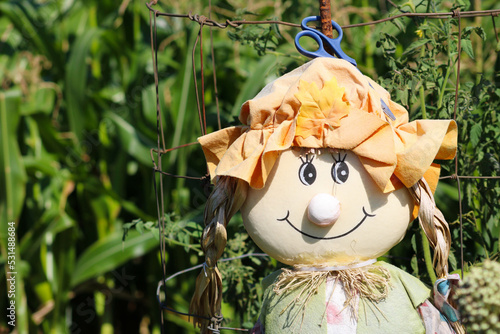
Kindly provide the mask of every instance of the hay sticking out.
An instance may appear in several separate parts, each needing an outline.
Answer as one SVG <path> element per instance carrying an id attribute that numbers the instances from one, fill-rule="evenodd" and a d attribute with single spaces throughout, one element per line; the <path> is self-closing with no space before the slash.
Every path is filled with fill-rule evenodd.
<path id="1" fill-rule="evenodd" d="M 361 300 L 367 304 L 371 304 L 370 309 L 375 309 L 385 317 L 376 305 L 387 297 L 390 287 L 390 274 L 388 270 L 382 267 L 373 265 L 362 267 L 335 271 L 306 271 L 290 269 L 283 269 L 274 286 L 273 291 L 278 295 L 289 293 L 293 291 L 299 291 L 296 297 L 279 313 L 282 314 L 291 307 L 298 307 L 299 311 L 297 315 L 301 313 L 303 320 L 306 307 L 312 296 L 318 292 L 320 286 L 330 277 L 342 283 L 346 296 L 346 301 L 343 307 L 349 307 L 357 320 L 358 316 L 356 298 L 358 295 Z"/>

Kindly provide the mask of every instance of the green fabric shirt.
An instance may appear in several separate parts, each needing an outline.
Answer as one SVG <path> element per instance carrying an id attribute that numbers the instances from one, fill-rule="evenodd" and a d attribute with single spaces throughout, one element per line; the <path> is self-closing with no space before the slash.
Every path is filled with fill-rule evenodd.
<path id="1" fill-rule="evenodd" d="M 362 299 L 359 301 L 357 334 L 398 333 L 409 333 L 414 334 L 425 333 L 424 325 L 416 308 L 430 296 L 430 290 L 418 279 L 394 266 L 384 262 L 380 261 L 373 265 L 385 267 L 391 274 L 390 282 L 391 286 L 390 292 L 385 300 L 376 304 L 376 308 Z M 326 301 L 326 283 L 322 284 L 317 293 L 312 296 L 303 313 L 299 307 L 292 304 L 299 291 L 295 291 L 279 296 L 273 291 L 274 284 L 281 271 L 277 271 L 263 279 L 264 299 L 261 309 L 260 320 L 265 329 L 265 334 L 284 333 L 308 333 L 312 334 L 327 333 L 327 326 L 325 313 Z"/>

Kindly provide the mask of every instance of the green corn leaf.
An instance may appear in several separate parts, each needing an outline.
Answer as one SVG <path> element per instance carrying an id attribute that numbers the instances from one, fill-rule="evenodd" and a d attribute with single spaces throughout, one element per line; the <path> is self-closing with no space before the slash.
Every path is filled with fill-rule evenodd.
<path id="1" fill-rule="evenodd" d="M 20 118 L 21 92 L 16 90 L 11 90 L 4 93 L 0 91 L 0 145 L 1 149 L 0 160 L 0 254 L 7 254 L 7 236 L 6 232 L 9 226 L 9 222 L 13 222 L 17 232 L 19 226 L 18 222 L 25 196 L 26 175 L 19 148 L 17 142 L 17 130 Z M 17 267 L 13 269 L 18 272 L 14 275 L 16 283 L 16 291 L 14 299 L 16 304 L 17 311 L 16 328 L 20 333 L 28 332 L 27 325 L 28 324 L 27 313 L 26 296 L 24 290 L 23 274 L 19 267 L 21 263 L 21 256 L 19 247 L 15 247 L 15 255 Z M 18 244 L 18 235 L 16 232 L 16 239 L 15 244 Z"/>
<path id="2" fill-rule="evenodd" d="M 131 124 L 121 117 L 114 113 L 110 112 L 105 112 L 105 117 L 110 119 L 116 126 L 119 140 L 126 152 L 145 165 L 151 165 L 152 163 L 150 155 L 150 148 L 157 146 L 152 142 L 150 141 L 143 135 Z"/>
<path id="3" fill-rule="evenodd" d="M 17 130 L 20 119 L 20 114 L 21 92 L 16 90 L 12 90 L 4 93 L 0 93 L 0 145 L 1 149 L 0 160 L 0 213 L 1 223 L 5 224 L 9 221 L 16 221 L 20 214 L 24 200 L 25 194 L 26 175 L 22 159 L 17 142 Z"/>
<path id="4" fill-rule="evenodd" d="M 39 171 L 46 175 L 54 177 L 58 174 L 58 169 L 54 163 L 54 157 L 47 155 L 45 155 L 39 158 L 36 158 L 32 156 L 27 156 L 23 157 L 23 162 L 28 173 L 33 174 Z"/>
<path id="5" fill-rule="evenodd" d="M 173 94 L 178 96 L 177 102 L 172 104 L 172 109 L 175 111 L 172 116 L 175 123 L 175 127 L 172 135 L 171 136 L 170 147 L 175 147 L 180 145 L 183 139 L 189 142 L 191 138 L 184 138 L 188 135 L 191 135 L 195 133 L 200 134 L 201 131 L 198 120 L 198 115 L 195 111 L 195 99 L 192 75 L 192 61 L 190 53 L 186 53 L 182 64 L 182 68 L 178 76 L 176 81 L 172 87 Z M 178 154 L 177 150 L 175 150 L 169 154 L 168 166 L 172 165 L 177 158 Z M 195 39 L 195 34 L 193 33 L 190 38 L 189 45 L 194 45 Z M 200 132 L 184 131 L 185 128 L 195 128 Z M 170 141 L 166 137 L 167 142 Z"/>
<path id="6" fill-rule="evenodd" d="M 20 244 L 20 248 L 25 258 L 29 260 L 39 252 L 40 245 L 42 244 L 46 234 L 51 234 L 55 235 L 65 230 L 75 226 L 74 221 L 65 213 L 61 213 L 54 205 L 50 210 L 46 211 L 41 218 L 41 224 L 33 227 L 29 232 L 25 234 Z"/>
<path id="7" fill-rule="evenodd" d="M 27 115 L 37 113 L 39 112 L 44 114 L 49 115 L 53 112 L 56 100 L 56 90 L 52 87 L 40 87 L 28 99 L 30 103 L 22 111 L 23 115 Z"/>
<path id="8" fill-rule="evenodd" d="M 87 280 L 98 276 L 113 270 L 132 259 L 144 255 L 158 245 L 156 240 L 152 233 L 141 234 L 135 231 L 130 231 L 124 243 L 122 240 L 122 232 L 115 233 L 97 241 L 86 250 L 78 260 L 71 278 L 71 287 L 75 287 L 79 284 Z"/>
<path id="9" fill-rule="evenodd" d="M 266 55 L 260 59 L 258 64 L 255 69 L 252 73 L 250 77 L 246 80 L 244 85 L 241 91 L 238 95 L 233 107 L 231 113 L 235 118 L 239 113 L 240 109 L 242 105 L 245 101 L 254 97 L 260 89 L 264 86 L 266 78 L 270 71 L 275 65 L 277 61 L 276 56 L 272 55 Z"/>
<path id="10" fill-rule="evenodd" d="M 15 27 L 17 31 L 21 33 L 23 39 L 28 42 L 34 45 L 38 52 L 43 54 L 53 61 L 54 66 L 59 71 L 64 63 L 62 60 L 62 55 L 53 47 L 53 43 L 47 31 L 48 24 L 35 17 L 37 16 L 36 11 L 33 6 L 29 1 L 20 1 L 18 2 L 11 1 L 7 2 L 0 2 L 0 13 L 8 17 Z"/>
<path id="11" fill-rule="evenodd" d="M 98 29 L 89 29 L 76 40 L 71 50 L 71 54 L 66 68 L 65 91 L 67 102 L 67 109 L 70 126 L 72 131 L 78 140 L 81 141 L 84 134 L 85 121 L 88 116 L 86 106 L 86 92 L 88 72 L 88 67 L 87 58 L 89 54 L 92 42 L 102 34 L 102 30 Z"/>

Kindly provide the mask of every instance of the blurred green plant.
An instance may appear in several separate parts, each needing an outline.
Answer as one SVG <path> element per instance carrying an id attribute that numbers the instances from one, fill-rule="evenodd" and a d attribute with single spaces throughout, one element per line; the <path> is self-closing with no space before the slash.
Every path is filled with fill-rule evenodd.
<path id="1" fill-rule="evenodd" d="M 500 323 L 499 319 L 500 309 L 500 281 L 497 279 L 500 274 L 500 263 L 490 260 L 486 260 L 482 265 L 473 267 L 462 282 L 455 297 L 462 316 L 464 324 L 469 332 L 473 333 L 490 334 L 498 333 L 500 330 Z"/>
<path id="2" fill-rule="evenodd" d="M 153 146 L 154 126 L 144 120 L 141 102 L 143 93 L 153 82 L 151 71 L 146 71 L 151 59 L 148 51 L 148 36 L 144 31 L 149 16 L 141 3 L 123 3 L 119 9 L 113 1 L 0 1 L 0 84 L 0 144 L 2 149 L 0 163 L 0 279 L 6 279 L 7 235 L 7 222 L 16 222 L 16 329 L 21 333 L 42 331 L 46 333 L 104 331 L 117 326 L 118 320 L 112 318 L 112 312 L 127 311 L 119 301 L 133 300 L 134 305 L 146 305 L 146 299 L 133 299 L 136 293 L 146 294 L 153 301 L 153 293 L 129 280 L 128 273 L 145 264 L 144 255 L 157 247 L 157 241 L 152 234 L 134 232 L 122 243 L 121 224 L 136 217 L 153 220 L 155 209 L 152 193 L 149 148 Z M 130 324 L 138 329 L 142 318 L 151 314 L 145 310 Z M 3 309 L 10 300 L 2 294 L 0 305 Z M 1 319 L 0 332 L 7 327 L 7 319 Z M 126 264 L 133 259 L 137 259 L 134 265 Z"/>
<path id="3" fill-rule="evenodd" d="M 0 10 L 0 282 L 6 278 L 7 234 L 8 222 L 16 222 L 16 282 L 17 328 L 19 332 L 139 332 L 140 328 L 159 333 L 160 323 L 155 287 L 162 276 L 158 246 L 157 211 L 149 150 L 156 146 L 156 120 L 155 91 L 149 35 L 149 14 L 142 1 L 125 1 L 2 0 Z M 458 30 L 456 18 L 447 20 L 403 19 L 374 26 L 344 30 L 343 47 L 365 73 L 379 80 L 395 99 L 409 109 L 411 117 L 448 118 L 453 116 L 457 58 Z M 460 129 L 458 165 L 459 175 L 499 175 L 500 133 L 496 111 L 500 103 L 498 46 L 490 17 L 462 19 L 462 56 L 457 117 Z M 268 82 L 308 60 L 297 53 L 292 43 L 297 28 L 243 26 L 225 30 L 213 29 L 216 69 L 207 64 L 202 74 L 196 57 L 196 77 L 216 75 L 222 127 L 233 124 L 243 102 L 252 97 Z M 158 60 L 160 100 L 167 148 L 195 141 L 200 132 L 194 91 L 191 52 L 200 27 L 188 20 L 173 18 L 158 18 Z M 166 218 L 166 266 L 167 276 L 202 262 L 198 240 L 203 223 L 203 208 L 208 192 L 196 181 L 163 177 Z M 497 180 L 462 180 L 465 262 L 472 264 L 498 253 L 500 187 Z M 223 313 L 232 327 L 250 327 L 257 317 L 260 298 L 260 280 L 279 264 L 256 257 L 221 263 L 225 290 Z M 342 25 L 378 19 L 405 11 L 435 12 L 439 11 L 500 8 L 496 1 L 397 1 L 398 9 L 381 0 L 376 5 L 365 0 L 343 0 L 336 2 L 332 18 Z M 212 18 L 220 20 L 239 17 L 258 20 L 275 18 L 298 23 L 303 17 L 317 14 L 317 1 L 307 0 L 220 1 L 212 4 Z M 390 261 L 430 282 L 421 235 L 415 223 L 402 243 L 389 253 Z M 460 262 L 457 181 L 446 180 L 437 189 L 436 200 L 450 222 L 454 240 L 451 267 L 457 270 Z M 200 147 L 192 146 L 162 155 L 163 170 L 176 174 L 201 176 L 207 171 Z M 187 313 L 196 273 L 167 282 L 166 306 Z M 258 250 L 242 229 L 241 220 L 237 215 L 228 227 L 229 242 L 224 259 Z M 196 2 L 160 2 L 157 9 L 174 13 L 208 13 L 208 0 Z M 218 129 L 214 83 L 205 79 L 208 132 Z M 186 316 L 165 312 L 166 328 L 172 332 L 196 333 Z M 204 28 L 204 55 L 210 55 L 209 30 Z M 454 174 L 454 164 L 443 164 L 443 175 Z M 2 317 L 0 331 L 10 327 Z M 1 309 L 10 301 L 2 296 Z"/>

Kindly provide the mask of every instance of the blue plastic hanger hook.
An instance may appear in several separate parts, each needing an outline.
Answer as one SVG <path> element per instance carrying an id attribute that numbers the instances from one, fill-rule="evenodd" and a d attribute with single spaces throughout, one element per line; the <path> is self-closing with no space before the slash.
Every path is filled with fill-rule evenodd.
<path id="1" fill-rule="evenodd" d="M 306 25 L 310 22 L 320 21 L 320 16 L 311 16 L 303 19 L 301 25 L 302 31 L 297 34 L 295 38 L 295 46 L 300 53 L 310 58 L 323 57 L 331 57 L 335 56 L 339 58 L 347 61 L 353 65 L 358 66 L 355 60 L 344 53 L 340 45 L 343 36 L 343 32 L 340 26 L 335 21 L 331 21 L 333 29 L 337 31 L 338 37 L 334 38 L 330 38 L 322 33 Z M 300 45 L 300 38 L 305 36 L 313 38 L 318 45 L 318 50 L 314 51 L 308 51 Z M 333 51 L 334 55 L 330 54 L 325 49 L 325 45 Z"/>

